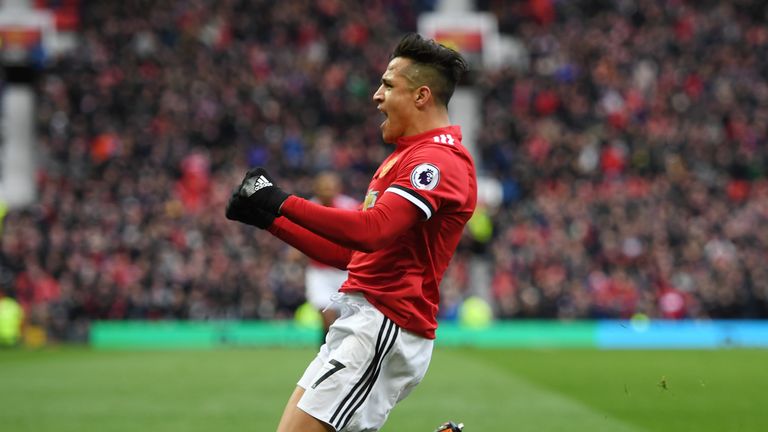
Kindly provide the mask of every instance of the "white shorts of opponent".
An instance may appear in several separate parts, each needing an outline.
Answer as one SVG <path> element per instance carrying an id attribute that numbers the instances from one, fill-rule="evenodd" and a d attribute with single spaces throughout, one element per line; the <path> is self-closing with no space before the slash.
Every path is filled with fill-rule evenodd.
<path id="1" fill-rule="evenodd" d="M 327 267 L 317 267 L 309 265 L 305 272 L 306 296 L 308 302 L 316 308 L 320 310 L 328 309 L 338 309 L 339 304 L 331 302 L 331 297 L 336 294 L 341 286 L 346 280 L 348 275 L 347 272 L 335 268 Z"/>
<path id="2" fill-rule="evenodd" d="M 334 299 L 341 304 L 341 315 L 330 328 L 328 335 L 316 358 L 311 362 L 298 383 L 306 391 L 298 403 L 299 408 L 316 418 L 332 426 L 338 432 L 378 431 L 385 422 L 392 408 L 409 394 L 425 375 L 432 355 L 434 341 L 402 329 L 371 305 L 359 294 L 340 294 Z"/>

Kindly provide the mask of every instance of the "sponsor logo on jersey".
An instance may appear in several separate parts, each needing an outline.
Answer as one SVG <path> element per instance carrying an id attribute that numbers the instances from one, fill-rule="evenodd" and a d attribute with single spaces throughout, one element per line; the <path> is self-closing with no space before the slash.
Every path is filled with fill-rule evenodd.
<path id="1" fill-rule="evenodd" d="M 252 195 L 257 191 L 264 188 L 274 186 L 265 176 L 261 175 L 258 177 L 251 177 L 247 179 L 241 189 L 241 195 L 248 197 Z"/>
<path id="2" fill-rule="evenodd" d="M 433 190 L 438 185 L 440 178 L 440 171 L 435 165 L 428 163 L 424 163 L 417 166 L 412 172 L 410 177 L 412 186 L 417 189 L 428 190 Z"/>
<path id="3" fill-rule="evenodd" d="M 379 194 L 379 191 L 377 191 L 369 190 L 367 194 L 363 203 L 363 211 L 364 211 L 373 207 L 374 207 L 376 201 Z"/>

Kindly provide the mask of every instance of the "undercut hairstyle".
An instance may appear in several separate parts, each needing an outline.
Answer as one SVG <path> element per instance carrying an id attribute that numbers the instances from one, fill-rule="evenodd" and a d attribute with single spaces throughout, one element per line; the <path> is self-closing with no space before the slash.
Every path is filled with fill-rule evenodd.
<path id="1" fill-rule="evenodd" d="M 390 59 L 398 57 L 410 59 L 413 63 L 404 70 L 405 77 L 416 87 L 425 86 L 429 87 L 437 102 L 447 107 L 457 84 L 464 73 L 468 68 L 467 62 L 458 52 L 431 39 L 427 40 L 416 33 L 409 33 L 404 36 L 394 50 Z"/>

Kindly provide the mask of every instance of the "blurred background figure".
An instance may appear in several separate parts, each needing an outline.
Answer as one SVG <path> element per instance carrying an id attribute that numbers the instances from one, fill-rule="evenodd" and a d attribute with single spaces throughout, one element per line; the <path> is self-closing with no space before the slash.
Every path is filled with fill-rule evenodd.
<path id="1" fill-rule="evenodd" d="M 323 339 L 329 327 L 339 315 L 338 306 L 331 301 L 331 296 L 338 292 L 339 287 L 347 279 L 347 272 L 325 265 L 311 259 L 305 273 L 306 289 L 306 297 L 308 302 L 321 312 L 323 325 Z M 321 172 L 314 180 L 314 194 L 312 201 L 328 207 L 353 210 L 358 208 L 359 204 L 356 200 L 342 193 L 342 185 L 339 176 L 332 172 Z"/>
<path id="2" fill-rule="evenodd" d="M 16 345 L 20 341 L 22 333 L 22 327 L 24 316 L 23 310 L 16 300 L 4 290 L 0 290 L 0 347 L 7 347 Z"/>

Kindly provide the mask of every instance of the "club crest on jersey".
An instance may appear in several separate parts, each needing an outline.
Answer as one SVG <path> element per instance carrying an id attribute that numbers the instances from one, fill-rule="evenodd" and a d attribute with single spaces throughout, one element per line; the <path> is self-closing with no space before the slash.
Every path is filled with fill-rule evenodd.
<path id="1" fill-rule="evenodd" d="M 433 190 L 438 185 L 440 178 L 440 171 L 436 166 L 428 163 L 424 163 L 417 166 L 412 172 L 410 177 L 412 186 L 417 189 L 428 190 Z"/>
<path id="2" fill-rule="evenodd" d="M 381 177 L 385 176 L 394 165 L 397 161 L 399 157 L 394 157 L 394 158 L 387 162 L 382 168 L 380 172 L 379 177 Z"/>

